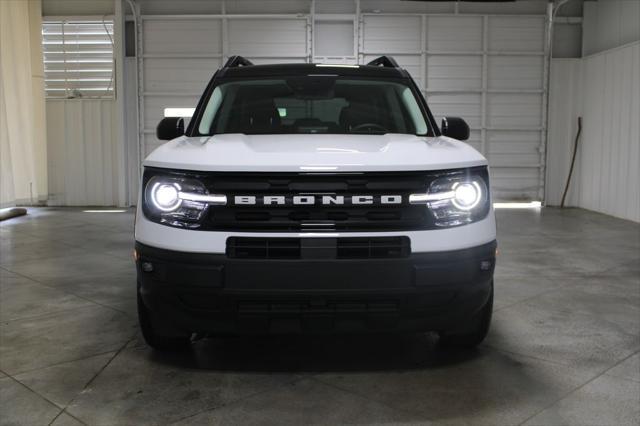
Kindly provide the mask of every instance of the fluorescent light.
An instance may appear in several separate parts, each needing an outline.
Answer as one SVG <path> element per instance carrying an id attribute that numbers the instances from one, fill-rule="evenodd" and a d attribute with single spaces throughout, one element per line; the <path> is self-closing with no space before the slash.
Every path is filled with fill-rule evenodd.
<path id="1" fill-rule="evenodd" d="M 176 107 L 172 108 L 165 108 L 164 111 L 164 117 L 192 117 L 195 111 L 195 108 L 179 108 Z"/>
<path id="2" fill-rule="evenodd" d="M 540 201 L 534 201 L 532 202 L 518 202 L 498 203 L 494 203 L 494 209 L 536 209 L 541 208 L 542 205 Z"/>
<path id="3" fill-rule="evenodd" d="M 127 211 L 125 210 L 120 210 L 114 209 L 112 210 L 83 210 L 84 213 L 123 213 Z"/>

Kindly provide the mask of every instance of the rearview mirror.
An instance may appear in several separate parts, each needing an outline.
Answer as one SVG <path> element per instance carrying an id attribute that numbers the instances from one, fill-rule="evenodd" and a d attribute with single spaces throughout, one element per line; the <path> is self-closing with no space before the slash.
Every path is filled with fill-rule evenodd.
<path id="1" fill-rule="evenodd" d="M 470 134 L 470 130 L 468 124 L 462 118 L 456 117 L 444 117 L 442 120 L 441 131 L 443 135 L 462 141 L 468 139 Z"/>
<path id="2" fill-rule="evenodd" d="M 163 140 L 171 140 L 177 137 L 184 135 L 184 118 L 180 117 L 166 117 L 160 121 L 156 129 L 156 135 L 158 139 Z"/>

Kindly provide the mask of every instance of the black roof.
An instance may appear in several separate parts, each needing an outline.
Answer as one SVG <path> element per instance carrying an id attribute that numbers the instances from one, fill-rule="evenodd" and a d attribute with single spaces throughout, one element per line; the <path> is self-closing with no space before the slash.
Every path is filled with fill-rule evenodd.
<path id="1" fill-rule="evenodd" d="M 399 67 L 393 58 L 384 56 L 373 61 L 366 65 L 340 65 L 305 63 L 272 64 L 264 65 L 254 65 L 249 61 L 239 56 L 231 56 L 224 67 L 219 70 L 217 77 L 236 77 L 243 78 L 250 77 L 305 75 L 315 74 L 326 75 L 355 76 L 371 77 L 394 78 L 406 78 L 410 76 L 405 70 Z"/>

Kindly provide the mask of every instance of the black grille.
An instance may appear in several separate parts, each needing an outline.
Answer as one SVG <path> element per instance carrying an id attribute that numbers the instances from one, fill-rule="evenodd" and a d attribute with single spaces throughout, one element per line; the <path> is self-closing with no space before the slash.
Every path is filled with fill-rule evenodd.
<path id="1" fill-rule="evenodd" d="M 483 175 L 488 183 L 488 176 L 485 166 L 476 168 L 438 171 L 341 173 L 282 173 L 199 172 L 146 168 L 144 180 L 145 185 L 154 174 L 181 176 L 198 179 L 204 183 L 210 193 L 226 195 L 228 203 L 222 206 L 210 206 L 204 220 L 191 229 L 217 231 L 260 232 L 314 232 L 333 231 L 374 232 L 436 229 L 434 216 L 426 206 L 409 204 L 409 194 L 424 193 L 433 180 L 444 175 L 474 173 Z M 294 196 L 313 196 L 319 199 L 323 196 L 344 197 L 345 203 L 341 205 L 335 204 L 292 205 Z M 269 197 L 285 197 L 285 203 L 265 205 L 260 202 L 250 205 L 235 204 L 235 196 L 252 196 L 259 200 Z M 372 196 L 374 204 L 355 204 L 351 202 L 353 196 Z M 383 196 L 401 196 L 402 202 L 397 204 L 381 202 Z"/>
<path id="2" fill-rule="evenodd" d="M 370 231 L 420 229 L 428 226 L 433 219 L 425 206 L 407 204 L 409 193 L 424 192 L 427 184 L 425 173 L 312 174 L 277 173 L 275 174 L 226 174 L 211 177 L 211 191 L 226 194 L 230 204 L 224 206 L 215 206 L 210 209 L 210 229 L 220 230 L 277 232 L 286 231 Z M 369 195 L 378 200 L 381 195 L 402 195 L 403 204 L 382 205 L 378 202 L 374 205 L 290 205 L 294 195 L 341 195 L 348 199 L 354 195 Z M 232 204 L 235 195 L 251 195 L 259 197 L 281 195 L 287 196 L 286 205 L 259 205 L 241 206 Z"/>
<path id="3" fill-rule="evenodd" d="M 408 237 L 340 238 L 272 238 L 232 237 L 227 239 L 226 253 L 228 257 L 240 259 L 379 259 L 408 257 L 410 253 L 410 241 Z"/>

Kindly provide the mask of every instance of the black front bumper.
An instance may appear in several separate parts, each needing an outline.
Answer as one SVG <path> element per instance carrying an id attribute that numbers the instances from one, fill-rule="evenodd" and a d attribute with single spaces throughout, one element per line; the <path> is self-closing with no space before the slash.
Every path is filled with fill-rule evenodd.
<path id="1" fill-rule="evenodd" d="M 218 334 L 268 333 L 398 331 L 438 331 L 462 328 L 486 303 L 491 292 L 495 259 L 496 241 L 469 249 L 432 253 L 415 253 L 403 258 L 383 259 L 232 259 L 223 254 L 202 254 L 178 252 L 154 248 L 136 242 L 138 284 L 141 297 L 146 306 L 163 324 L 168 334 L 191 332 Z"/>

